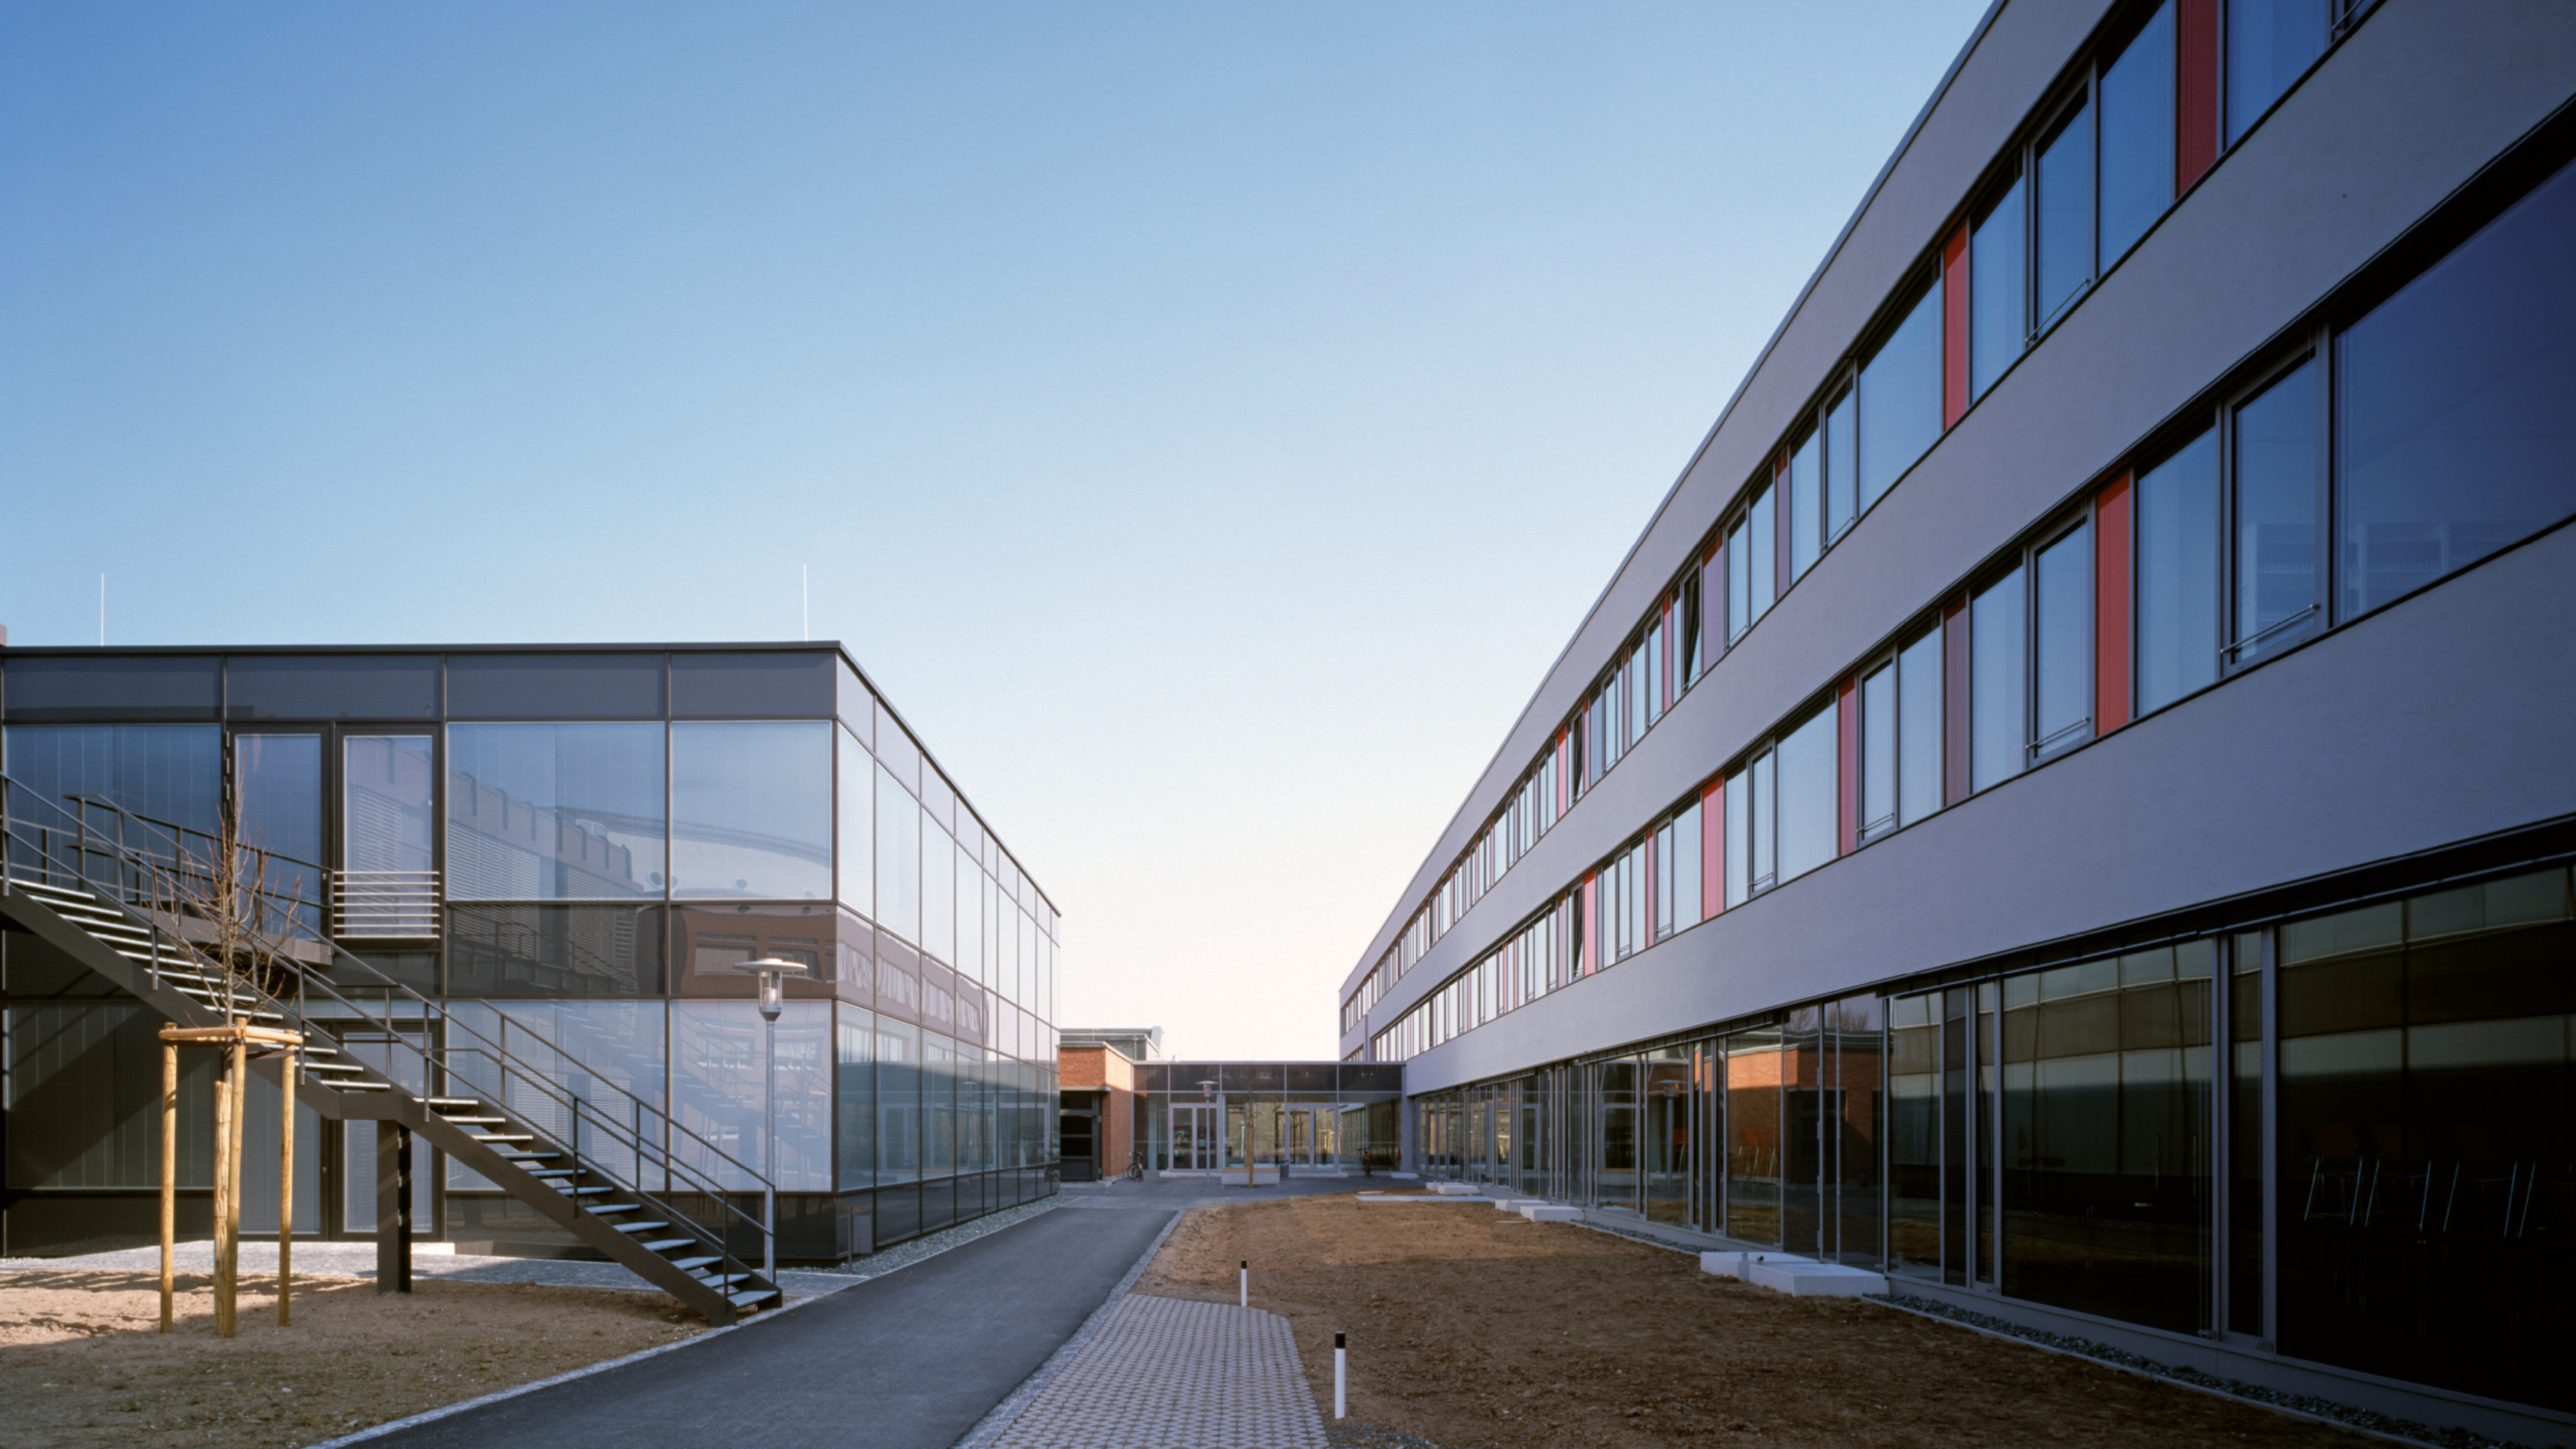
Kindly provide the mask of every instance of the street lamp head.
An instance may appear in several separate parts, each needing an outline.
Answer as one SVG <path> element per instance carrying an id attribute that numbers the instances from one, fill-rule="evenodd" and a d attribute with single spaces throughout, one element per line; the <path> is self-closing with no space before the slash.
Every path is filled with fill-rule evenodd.
<path id="1" fill-rule="evenodd" d="M 805 963 L 774 958 L 765 958 L 737 963 L 728 969 L 735 972 L 757 976 L 758 1008 L 765 1019 L 775 1022 L 783 1012 L 783 978 L 789 974 L 805 974 L 808 969 Z"/>
<path id="2" fill-rule="evenodd" d="M 1212 1101 L 1217 1091 L 1218 1083 L 1215 1079 L 1202 1079 L 1197 1084 L 1203 1093 L 1203 1100 Z"/>

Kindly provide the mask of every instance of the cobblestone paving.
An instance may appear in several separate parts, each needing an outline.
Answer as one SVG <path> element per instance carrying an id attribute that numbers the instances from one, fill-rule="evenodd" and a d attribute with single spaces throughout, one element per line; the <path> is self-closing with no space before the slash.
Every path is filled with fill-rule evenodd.
<path id="1" fill-rule="evenodd" d="M 1092 1337 L 991 1445 L 999 1449 L 1329 1449 L 1287 1319 L 1266 1312 L 1222 1304 L 1130 1294 L 1120 1302 Z"/>

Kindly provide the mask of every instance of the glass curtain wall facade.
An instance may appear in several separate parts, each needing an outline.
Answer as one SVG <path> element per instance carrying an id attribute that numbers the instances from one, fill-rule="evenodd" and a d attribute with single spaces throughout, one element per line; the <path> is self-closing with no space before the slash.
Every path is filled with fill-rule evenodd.
<path id="1" fill-rule="evenodd" d="M 836 645 L 563 651 L 199 652 L 12 650 L 0 655 L 0 769 L 47 799 L 94 796 L 148 818 L 211 834 L 231 808 L 247 841 L 290 858 L 301 919 L 571 1088 L 602 1080 L 748 1164 L 773 1147 L 784 1257 L 840 1259 L 1054 1191 L 1054 1008 L 1060 922 L 1052 904 Z M 6 1066 L 6 1252 L 43 1253 L 150 1236 L 157 1157 L 155 1020 L 23 932 L 0 936 L 0 1066 Z M 461 1166 L 424 1169 L 418 1217 L 447 1239 L 534 1252 L 566 1247 L 561 1231 Z M 368 1127 L 314 1122 L 312 1227 L 324 1233 L 373 1231 Z M 773 1035 L 736 964 L 761 957 L 804 965 Z M 496 1090 L 460 1067 L 453 1091 Z M 542 1120 L 546 1103 L 508 1104 Z"/>
<path id="2" fill-rule="evenodd" d="M 1134 1141 L 1143 1146 L 1147 1170 L 1168 1173 L 1211 1173 L 1252 1160 L 1262 1167 L 1280 1166 L 1288 1175 L 1357 1174 L 1393 1170 L 1401 1160 L 1401 1066 L 1322 1062 L 1151 1062 L 1136 1065 Z"/>

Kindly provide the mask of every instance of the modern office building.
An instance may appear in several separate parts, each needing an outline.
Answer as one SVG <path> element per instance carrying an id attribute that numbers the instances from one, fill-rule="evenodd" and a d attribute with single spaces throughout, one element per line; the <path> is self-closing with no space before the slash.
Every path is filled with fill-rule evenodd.
<path id="1" fill-rule="evenodd" d="M 2214 1372 L 2536 1444 L 2576 1438 L 2569 1302 L 2576 1299 L 2576 904 L 2576 528 L 2576 6 L 2431 0 L 2001 0 L 1985 16 L 1342 986 L 1341 1047 L 1350 1062 L 1403 1062 L 1415 1162 L 1728 1241 L 1882 1268 L 1904 1291 Z"/>
<path id="2" fill-rule="evenodd" d="M 302 1023 L 333 1048 L 308 1056 L 295 1225 L 326 1236 L 377 1234 L 393 1209 L 379 1202 L 378 1142 L 387 1122 L 426 1137 L 412 1180 L 411 1232 L 483 1251 L 562 1253 L 676 1232 L 664 1254 L 721 1274 L 707 1253 L 758 1263 L 763 1191 L 773 1194 L 778 1259 L 840 1260 L 1053 1191 L 1058 912 L 983 816 L 837 644 L 625 647 L 156 650 L 18 648 L 0 652 L 0 765 L 7 775 L 6 887 L 0 887 L 0 1057 L 6 1072 L 0 1256 L 147 1244 L 157 1236 L 159 1026 L 217 1002 L 185 961 L 207 911 L 187 894 L 234 824 L 295 980 L 260 984 L 258 1008 Z M 194 1117 L 182 1123 L 183 1214 L 206 1221 L 207 1147 Z M 764 1020 L 740 962 L 794 964 L 774 1026 Z M 276 1176 L 246 1173 L 250 1228 L 275 1230 Z M 253 1151 L 276 1163 L 274 1081 L 250 1113 Z M 192 1061 L 187 1112 L 201 1113 L 207 1060 Z M 602 1199 L 636 1209 L 602 1223 Z"/>

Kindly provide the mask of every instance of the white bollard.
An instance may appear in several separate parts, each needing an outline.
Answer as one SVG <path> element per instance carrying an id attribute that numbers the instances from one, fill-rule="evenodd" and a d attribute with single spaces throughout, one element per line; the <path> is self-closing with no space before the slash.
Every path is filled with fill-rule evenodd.
<path id="1" fill-rule="evenodd" d="M 1239 1305 L 1248 1309 L 1248 1260 L 1240 1260 L 1239 1281 Z"/>
<path id="2" fill-rule="evenodd" d="M 1346 1334 L 1338 1330 L 1334 1336 L 1334 1417 L 1337 1421 L 1346 1418 Z"/>

